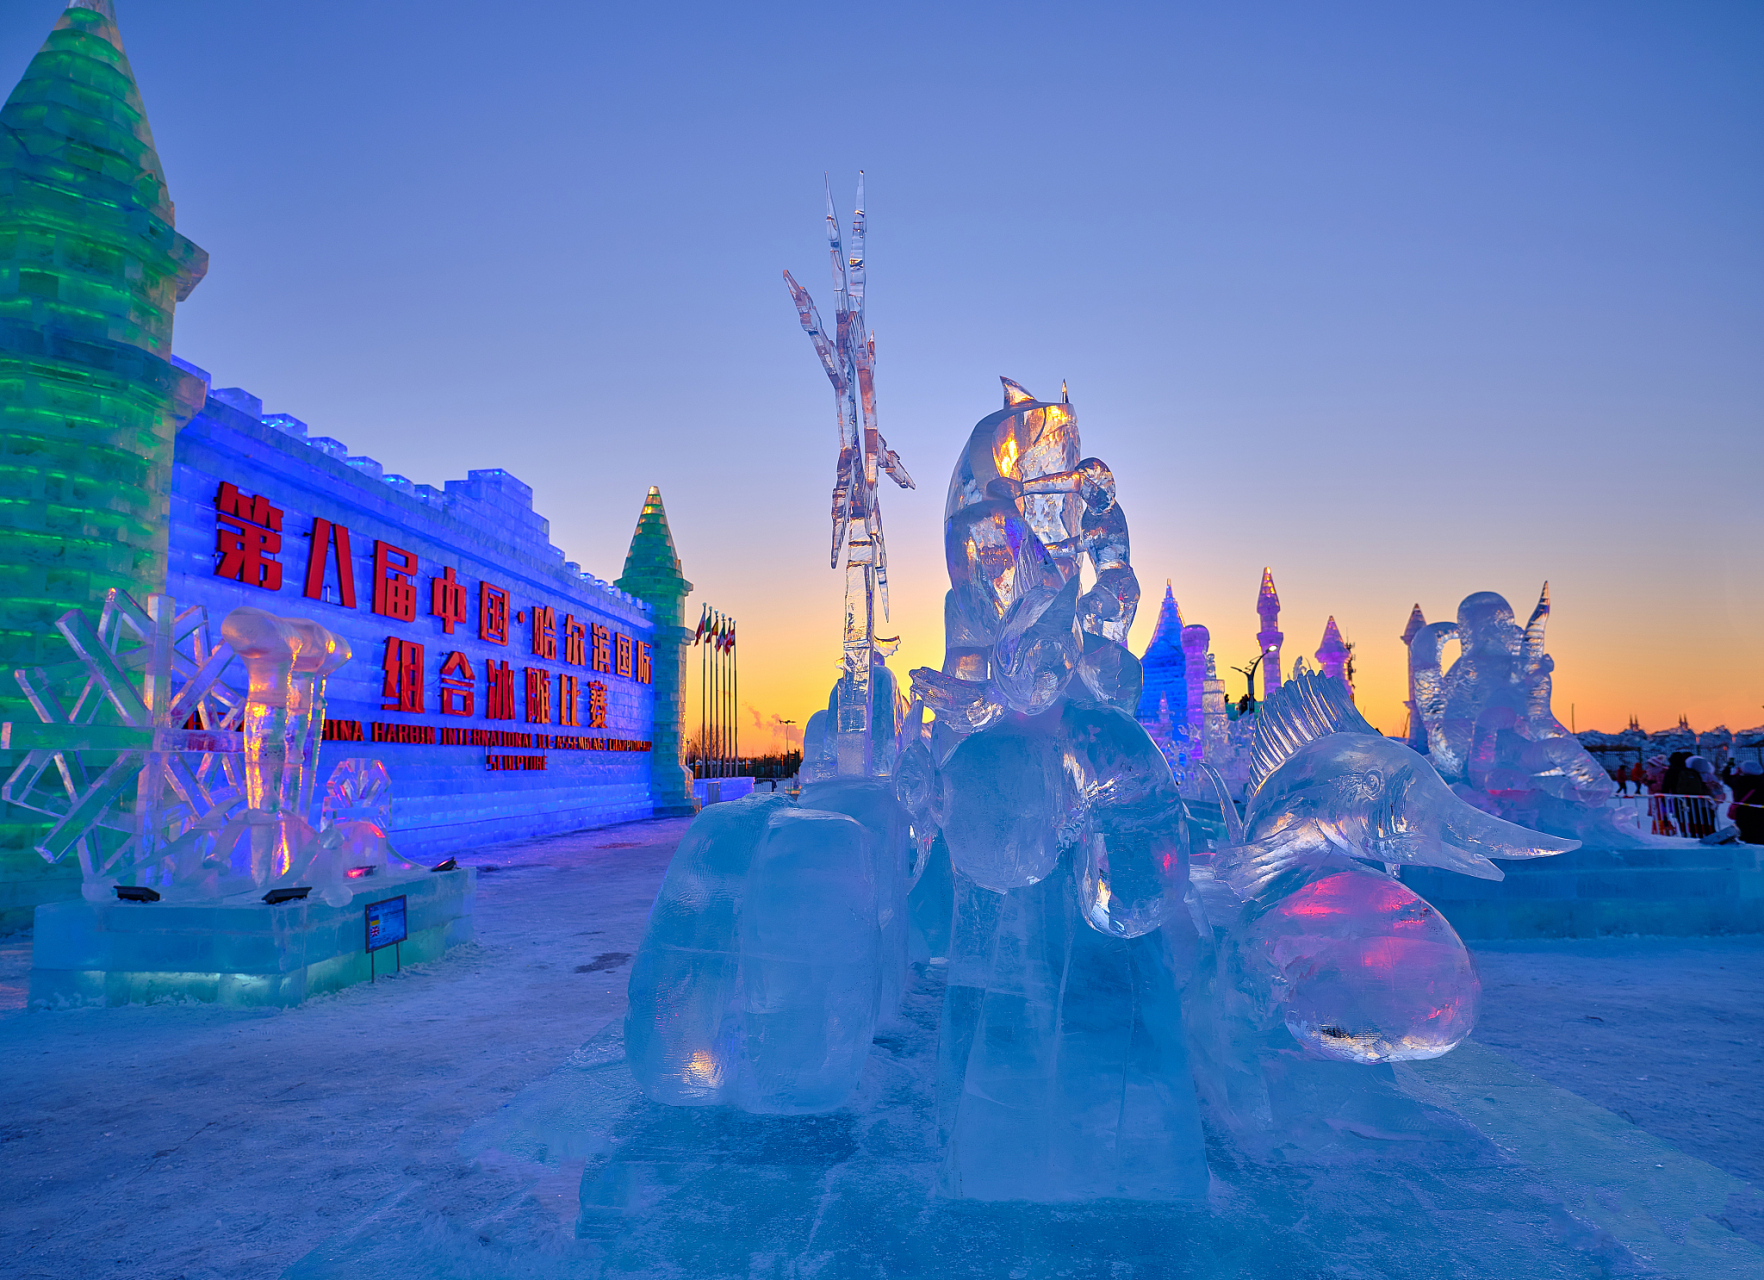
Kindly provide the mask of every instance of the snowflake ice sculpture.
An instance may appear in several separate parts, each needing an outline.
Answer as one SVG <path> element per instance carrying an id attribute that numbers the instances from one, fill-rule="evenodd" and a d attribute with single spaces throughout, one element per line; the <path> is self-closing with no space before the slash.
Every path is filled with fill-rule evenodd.
<path id="1" fill-rule="evenodd" d="M 36 848 L 51 863 L 75 851 L 92 897 L 108 896 L 109 883 L 167 887 L 185 876 L 206 850 L 201 847 L 245 804 L 239 762 L 245 742 L 237 727 L 245 700 L 219 680 L 234 656 L 229 647 L 211 644 L 206 609 L 196 606 L 179 611 L 170 596 L 149 595 L 145 608 L 122 591 L 109 592 L 96 629 L 80 610 L 70 610 L 55 623 L 76 656 L 68 663 L 14 673 L 43 724 L 8 724 L 0 732 L 0 745 L 29 751 L 0 790 L 7 801 L 57 820 Z"/>
<path id="2" fill-rule="evenodd" d="M 205 608 L 182 609 L 167 595 L 149 595 L 145 608 L 122 591 L 112 590 L 95 629 L 81 610 L 68 611 L 55 625 L 75 653 L 73 662 L 14 673 L 42 723 L 0 727 L 0 745 L 29 752 L 0 789 L 5 800 L 56 820 L 37 850 L 51 863 L 77 852 L 88 898 L 103 899 L 114 885 L 128 884 L 183 897 L 206 897 L 252 889 L 311 870 L 317 844 L 308 822 L 322 726 L 326 676 L 350 657 L 347 644 L 310 620 L 281 619 L 257 609 L 237 608 L 223 621 L 223 643 L 212 643 Z M 249 688 L 242 694 L 221 680 L 236 658 L 245 669 Z"/>

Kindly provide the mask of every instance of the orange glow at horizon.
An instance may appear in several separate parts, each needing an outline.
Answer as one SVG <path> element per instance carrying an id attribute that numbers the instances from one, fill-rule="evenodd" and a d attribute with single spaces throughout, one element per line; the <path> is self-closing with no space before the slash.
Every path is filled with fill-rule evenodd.
<path id="1" fill-rule="evenodd" d="M 1400 735 L 1407 729 L 1407 654 L 1400 637 L 1417 598 L 1428 621 L 1452 620 L 1459 600 L 1477 590 L 1500 590 L 1522 626 L 1547 575 L 1553 592 L 1545 648 L 1555 660 L 1552 710 L 1572 730 L 1621 731 L 1633 714 L 1649 732 L 1674 727 L 1682 714 L 1698 732 L 1722 725 L 1734 731 L 1764 724 L 1764 664 L 1736 660 L 1745 652 L 1764 657 L 1754 637 L 1764 634 L 1764 604 L 1708 582 L 1713 598 L 1648 601 L 1615 565 L 1584 575 L 1566 572 L 1533 549 L 1498 574 L 1473 566 L 1432 570 L 1422 591 L 1398 574 L 1362 574 L 1302 543 L 1285 557 L 1252 543 L 1208 563 L 1178 564 L 1159 552 L 1155 514 L 1134 506 L 1131 488 L 1122 488 L 1135 535 L 1134 562 L 1144 593 L 1128 646 L 1138 655 L 1149 641 L 1163 594 L 1151 587 L 1170 577 L 1185 624 L 1206 624 L 1228 698 L 1235 702 L 1246 690 L 1241 673 L 1258 654 L 1256 604 L 1264 559 L 1271 560 L 1280 596 L 1283 676 L 1301 654 L 1313 669 L 1327 618 L 1333 614 L 1354 653 L 1356 702 L 1364 715 L 1385 734 Z M 743 619 L 739 654 L 741 751 L 752 756 L 799 748 L 808 717 L 825 706 L 837 672 L 844 575 L 827 569 L 806 544 L 822 540 L 818 527 L 776 576 L 740 575 L 721 591 L 695 593 Z M 890 564 L 892 615 L 886 629 L 903 637 L 889 665 L 905 690 L 913 667 L 941 667 L 944 574 L 940 511 L 890 494 Z M 698 731 L 697 664 L 689 662 L 688 735 Z M 689 577 L 705 585 L 714 575 L 692 567 L 693 546 L 682 545 Z"/>

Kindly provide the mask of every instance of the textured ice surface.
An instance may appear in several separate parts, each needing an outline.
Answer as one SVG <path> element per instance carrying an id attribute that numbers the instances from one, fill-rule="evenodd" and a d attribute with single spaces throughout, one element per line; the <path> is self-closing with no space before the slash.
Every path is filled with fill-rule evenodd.
<path id="1" fill-rule="evenodd" d="M 1072 876 L 1062 874 L 1002 895 L 958 875 L 954 930 L 939 1044 L 937 1101 L 945 1154 L 939 1187 L 948 1195 L 983 1200 L 1181 1199 L 1205 1196 L 1207 1173 L 1183 1027 L 1181 992 L 1193 954 L 1193 931 L 1186 918 L 1131 940 L 1104 937 L 1079 912 Z"/>
<path id="2" fill-rule="evenodd" d="M 631 1069 L 646 1093 L 656 1101 L 684 1105 L 711 1105 L 731 1100 L 740 1060 L 740 944 L 738 927 L 752 861 L 771 815 L 789 806 L 788 796 L 770 793 L 708 807 L 698 815 L 675 852 L 659 889 L 630 979 L 625 1039 Z"/>
<path id="3" fill-rule="evenodd" d="M 782 794 L 759 795 L 705 809 L 694 822 L 670 864 L 630 977 L 626 1036 L 632 1071 L 648 1097 L 677 1105 L 733 1105 L 750 1112 L 778 1114 L 831 1111 L 843 1103 L 859 1077 L 880 1017 L 892 1011 L 900 999 L 907 961 L 908 822 L 885 780 L 851 778 L 816 785 L 802 796 L 826 807 L 799 806 Z"/>
<path id="4" fill-rule="evenodd" d="M 1437 1057 L 1455 1047 L 1474 1026 L 1481 989 L 1465 947 L 1442 915 L 1394 878 L 1364 869 L 1353 869 L 1312 880 L 1245 926 L 1237 940 L 1242 964 L 1259 989 L 1280 993 L 1278 1015 L 1294 1038 L 1313 1055 L 1342 1061 L 1372 1063 Z"/>
<path id="5" fill-rule="evenodd" d="M 939 771 L 935 818 L 956 869 L 983 887 L 1000 892 L 1037 883 L 1050 874 L 1057 860 L 1066 803 L 1058 720 L 1014 716 L 983 732 L 964 738 Z"/>
<path id="6" fill-rule="evenodd" d="M 1063 774 L 1070 784 L 1073 798 L 1064 828 L 1073 844 L 1077 895 L 1084 918 L 1096 931 L 1118 937 L 1137 937 L 1160 927 L 1181 905 L 1187 880 L 1189 840 L 1186 819 L 1168 761 L 1133 716 L 1116 708 L 1068 703 L 1062 712 Z"/>

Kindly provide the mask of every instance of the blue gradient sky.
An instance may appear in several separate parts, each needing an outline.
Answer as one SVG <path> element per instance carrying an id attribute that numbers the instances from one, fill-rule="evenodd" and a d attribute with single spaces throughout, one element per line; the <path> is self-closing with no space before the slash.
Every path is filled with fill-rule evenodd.
<path id="1" fill-rule="evenodd" d="M 502 465 L 533 485 L 559 545 L 604 577 L 616 576 L 646 485 L 660 484 L 696 595 L 741 619 L 743 694 L 757 723 L 807 716 L 833 676 L 841 580 L 825 564 L 833 442 L 831 397 L 778 278 L 787 266 L 828 306 L 820 226 L 823 170 L 845 214 L 857 168 L 869 171 L 871 297 L 883 428 L 921 485 L 885 499 L 905 669 L 941 654 L 940 502 L 955 452 L 1007 373 L 1046 395 L 1068 379 L 1088 448 L 1116 469 L 1146 596 L 1137 648 L 1168 577 L 1189 620 L 1208 624 L 1224 668 L 1251 656 L 1260 568 L 1274 566 L 1289 655 L 1314 650 L 1330 613 L 1359 648 L 1362 703 L 1384 729 L 1402 727 L 1402 628 L 1414 601 L 1437 620 L 1472 590 L 1502 590 L 1523 613 L 1550 579 L 1558 714 L 1587 727 L 1764 722 L 1764 7 L 1738 3 L 986 5 L 549 5 L 116 0 L 184 231 L 212 253 L 211 274 L 177 315 L 180 354 L 422 483 Z M 0 80 L 12 85 L 58 15 L 57 0 L 15 0 L 0 9 Z"/>

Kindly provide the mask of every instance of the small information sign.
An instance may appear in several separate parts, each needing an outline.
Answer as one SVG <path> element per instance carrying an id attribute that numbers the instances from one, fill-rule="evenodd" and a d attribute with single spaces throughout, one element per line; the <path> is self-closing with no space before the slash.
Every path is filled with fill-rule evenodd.
<path id="1" fill-rule="evenodd" d="M 406 909 L 406 895 L 401 895 L 369 904 L 365 907 L 366 940 L 366 950 L 370 953 L 406 940 L 407 936 Z"/>

